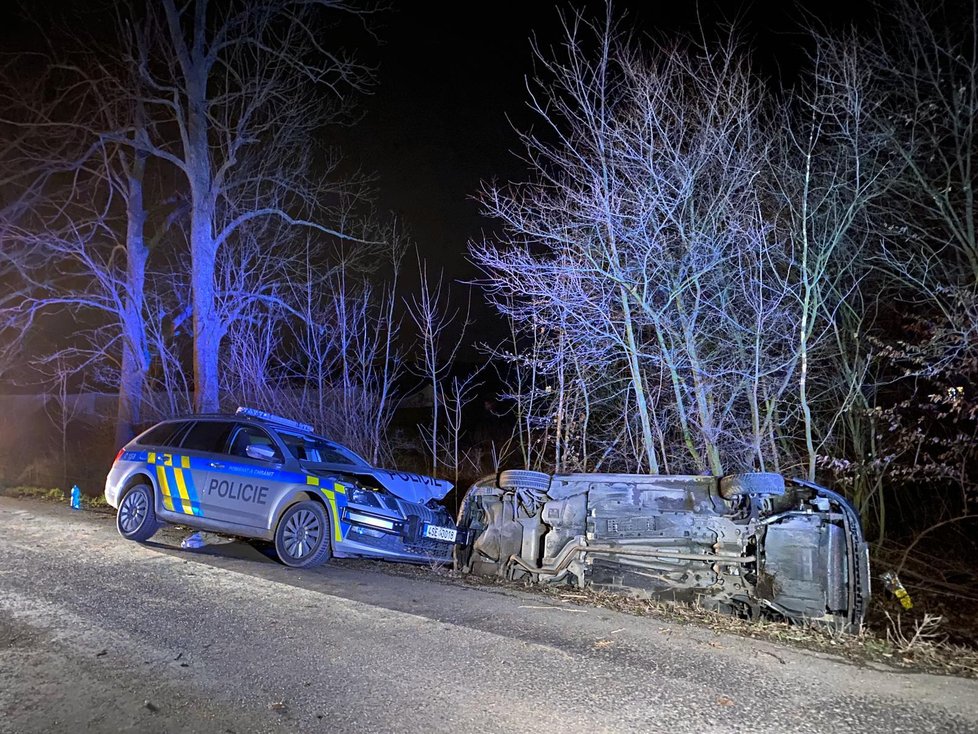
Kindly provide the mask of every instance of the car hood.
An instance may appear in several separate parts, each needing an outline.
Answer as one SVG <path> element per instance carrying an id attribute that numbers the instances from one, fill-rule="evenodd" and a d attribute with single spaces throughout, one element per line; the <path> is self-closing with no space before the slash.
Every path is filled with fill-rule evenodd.
<path id="1" fill-rule="evenodd" d="M 370 467 L 355 467 L 344 466 L 341 470 L 343 474 L 361 477 L 369 477 L 386 490 L 403 500 L 420 504 L 424 504 L 430 500 L 441 500 L 454 486 L 451 482 L 409 472 Z M 327 474 L 320 465 L 315 471 L 319 473 Z M 333 474 L 332 470 L 328 474 Z"/>

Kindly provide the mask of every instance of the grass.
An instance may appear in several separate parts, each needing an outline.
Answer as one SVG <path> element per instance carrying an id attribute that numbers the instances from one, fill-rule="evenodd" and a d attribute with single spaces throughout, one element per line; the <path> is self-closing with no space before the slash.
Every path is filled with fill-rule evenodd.
<path id="1" fill-rule="evenodd" d="M 67 496 L 64 491 L 58 488 L 48 488 L 32 486 L 17 486 L 13 487 L 0 488 L 0 495 L 18 498 L 26 498 L 58 502 L 67 502 Z"/>
<path id="2" fill-rule="evenodd" d="M 69 503 L 69 494 L 59 488 L 50 488 L 22 485 L 10 487 L 0 487 L 0 496 L 5 496 L 17 498 L 24 498 L 59 503 Z M 94 509 L 101 509 L 109 507 L 103 494 L 93 496 L 82 495 L 83 507 Z"/>

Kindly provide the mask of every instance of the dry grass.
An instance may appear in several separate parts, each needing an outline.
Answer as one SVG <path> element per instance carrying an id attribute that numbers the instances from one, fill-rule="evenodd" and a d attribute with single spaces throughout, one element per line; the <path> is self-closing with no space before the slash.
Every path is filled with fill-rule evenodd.
<path id="1" fill-rule="evenodd" d="M 17 498 L 25 498 L 47 502 L 68 504 L 69 498 L 68 493 L 59 488 L 50 488 L 22 485 L 18 486 L 0 488 L 0 496 L 7 496 Z M 102 493 L 95 496 L 90 496 L 82 494 L 82 506 L 87 509 L 98 510 L 111 509 Z"/>
<path id="2" fill-rule="evenodd" d="M 18 498 L 26 498 L 56 502 L 67 502 L 67 496 L 64 491 L 58 488 L 48 488 L 24 485 L 19 486 L 0 488 L 0 495 Z"/>
<path id="3" fill-rule="evenodd" d="M 104 494 L 100 494 L 93 497 L 83 497 L 83 503 L 90 508 L 99 508 L 97 509 L 111 508 L 105 498 Z"/>

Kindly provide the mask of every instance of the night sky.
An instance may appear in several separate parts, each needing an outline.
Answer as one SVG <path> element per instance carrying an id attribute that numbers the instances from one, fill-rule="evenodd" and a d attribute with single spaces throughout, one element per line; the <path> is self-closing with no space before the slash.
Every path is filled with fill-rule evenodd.
<path id="1" fill-rule="evenodd" d="M 377 210 L 395 213 L 425 257 L 455 279 L 471 280 L 477 273 L 466 261 L 466 244 L 491 229 L 493 222 L 482 217 L 475 199 L 482 181 L 521 179 L 527 174 L 514 152 L 518 142 L 511 124 L 524 128 L 535 121 L 526 108 L 525 78 L 532 68 L 530 37 L 535 34 L 542 49 L 561 41 L 559 12 L 581 7 L 589 18 L 602 19 L 606 6 L 599 0 L 547 2 L 487 0 L 447 3 L 390 0 L 390 8 L 372 19 L 380 46 L 355 48 L 361 59 L 377 68 L 377 82 L 370 95 L 360 100 L 361 121 L 353 128 L 330 131 L 350 162 L 376 174 Z M 773 84 L 790 83 L 804 54 L 797 26 L 805 12 L 832 26 L 858 19 L 867 12 L 869 0 L 781 2 L 774 0 L 652 0 L 645 2 L 614 2 L 613 11 L 634 34 L 664 37 L 694 33 L 701 25 L 709 36 L 719 25 L 735 20 L 755 52 L 757 69 Z M 19 20 L 17 2 L 0 0 L 0 47 L 9 52 L 39 46 L 37 30 Z M 96 16 L 98 3 L 83 7 L 60 0 L 40 0 L 25 4 L 33 13 L 54 18 L 58 25 L 77 23 L 77 14 Z M 340 36 L 337 46 L 351 43 Z M 99 33 L 97 27 L 80 30 Z M 353 43 L 363 43 L 363 33 Z"/>
<path id="2" fill-rule="evenodd" d="M 462 3 L 397 2 L 378 23 L 377 31 L 384 44 L 364 56 L 379 61 L 378 85 L 361 106 L 365 118 L 344 136 L 345 154 L 378 174 L 379 209 L 397 213 L 425 257 L 444 265 L 449 276 L 469 280 L 476 272 L 465 260 L 466 241 L 479 237 L 494 224 L 481 216 L 475 197 L 483 180 L 508 180 L 526 176 L 521 163 L 513 153 L 518 143 L 510 120 L 522 128 L 534 121 L 526 108 L 525 76 L 532 70 L 530 36 L 534 33 L 544 49 L 561 40 L 559 9 L 584 8 L 591 18 L 603 18 L 603 2 L 515 2 L 511 0 L 480 0 Z M 615 15 L 626 14 L 625 25 L 638 35 L 669 36 L 694 33 L 700 20 L 709 34 L 717 25 L 736 19 L 755 51 L 757 69 L 773 83 L 790 83 L 804 55 L 797 23 L 806 11 L 831 26 L 857 19 L 868 7 L 863 0 L 844 3 L 739 2 L 734 0 L 614 3 Z"/>

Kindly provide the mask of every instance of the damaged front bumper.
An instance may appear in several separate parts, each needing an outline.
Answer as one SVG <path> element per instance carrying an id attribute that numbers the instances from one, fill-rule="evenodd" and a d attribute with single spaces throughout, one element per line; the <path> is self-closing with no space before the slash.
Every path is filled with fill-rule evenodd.
<path id="1" fill-rule="evenodd" d="M 446 515 L 437 513 L 424 505 L 394 500 L 402 514 L 382 513 L 372 506 L 348 505 L 343 511 L 341 521 L 348 529 L 343 540 L 334 544 L 334 554 L 338 557 L 375 557 L 390 560 L 417 563 L 435 562 L 440 563 L 451 563 L 455 546 L 468 540 L 466 534 L 457 529 L 454 522 Z"/>

